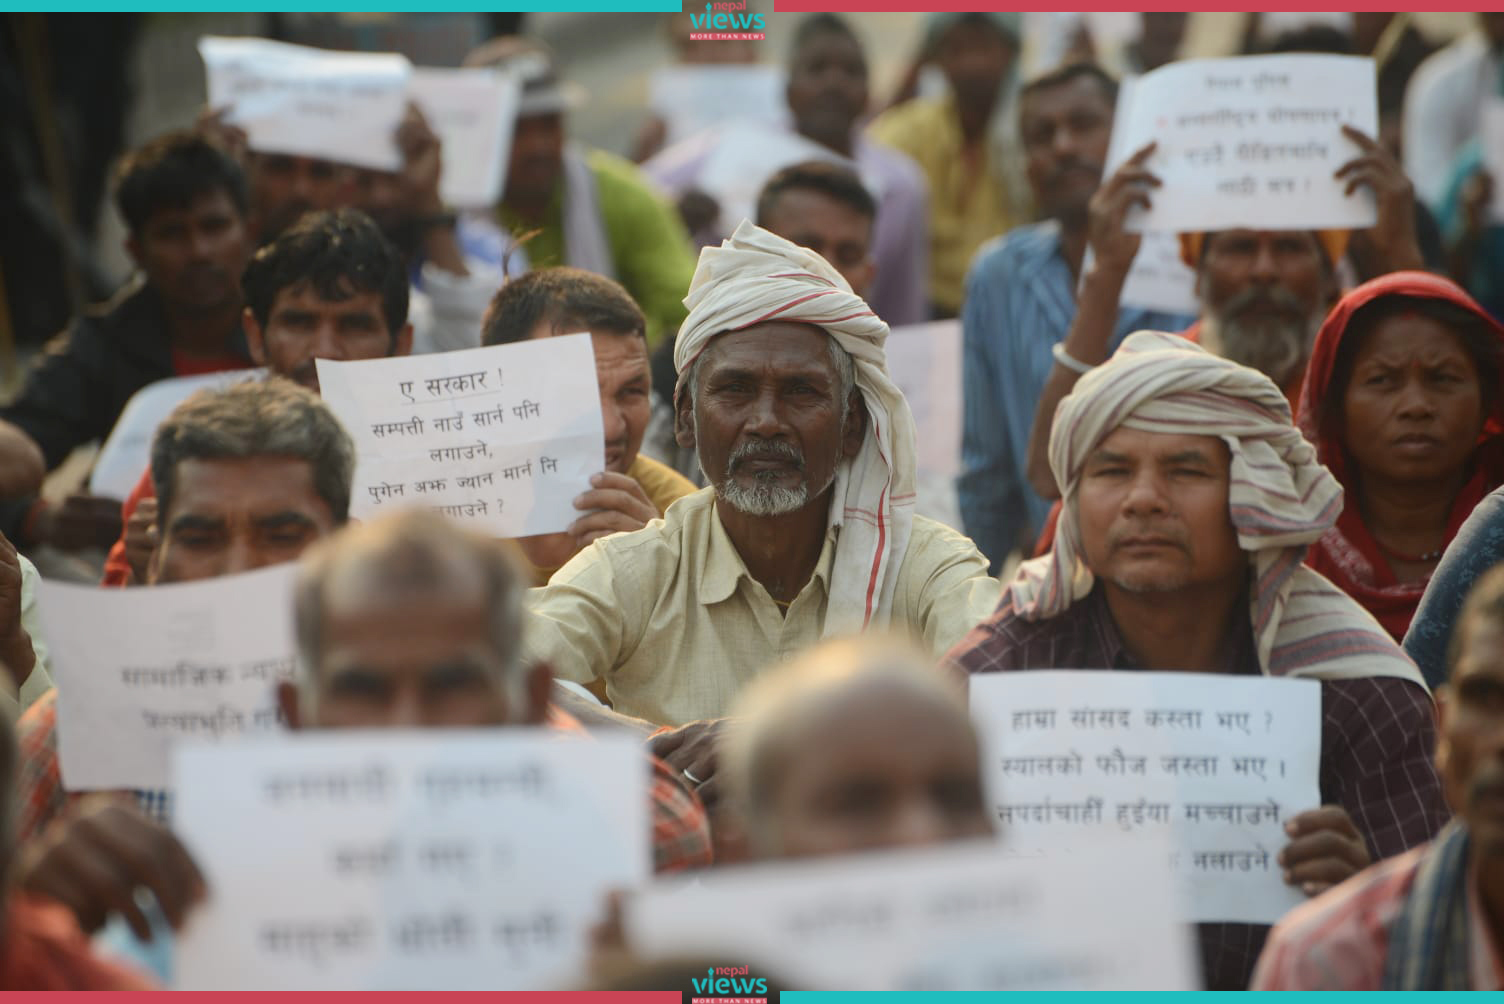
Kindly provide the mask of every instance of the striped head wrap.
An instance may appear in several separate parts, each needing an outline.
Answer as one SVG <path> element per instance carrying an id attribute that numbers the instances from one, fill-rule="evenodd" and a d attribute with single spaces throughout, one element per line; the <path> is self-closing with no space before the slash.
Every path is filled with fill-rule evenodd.
<path id="1" fill-rule="evenodd" d="M 833 560 L 824 630 L 825 637 L 847 634 L 888 623 L 897 576 L 910 538 L 916 489 L 915 427 L 908 404 L 885 370 L 888 327 L 822 257 L 744 220 L 722 245 L 703 248 L 685 303 L 690 311 L 675 340 L 674 362 L 679 375 L 674 402 L 685 392 L 693 363 L 717 335 L 766 322 L 806 323 L 820 327 L 853 358 L 856 384 L 867 411 L 867 432 L 857 457 L 840 463 L 833 491 L 829 523 L 843 526 Z"/>
<path id="2" fill-rule="evenodd" d="M 1089 593 L 1095 580 L 1085 565 L 1074 500 L 1087 456 L 1119 426 L 1157 433 L 1218 436 L 1228 447 L 1231 455 L 1229 502 L 1231 522 L 1251 565 L 1250 616 L 1260 663 L 1266 674 L 1326 678 L 1396 676 L 1422 683 L 1417 669 L 1369 614 L 1329 582 L 1302 565 L 1308 546 L 1334 523 L 1342 507 L 1342 487 L 1316 459 L 1315 450 L 1293 425 L 1287 398 L 1266 375 L 1209 353 L 1181 336 L 1144 330 L 1130 335 L 1107 363 L 1084 375 L 1056 411 L 1048 455 L 1064 500 L 1052 552 L 1023 564 L 1010 588 L 1015 609 L 1029 621 L 1055 616 Z"/>

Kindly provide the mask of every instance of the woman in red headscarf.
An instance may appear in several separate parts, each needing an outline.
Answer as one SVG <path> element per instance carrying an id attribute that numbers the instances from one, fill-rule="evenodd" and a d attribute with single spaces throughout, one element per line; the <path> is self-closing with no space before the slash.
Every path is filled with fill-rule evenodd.
<path id="1" fill-rule="evenodd" d="M 1438 560 L 1465 518 L 1484 495 L 1504 483 L 1504 396 L 1501 392 L 1504 329 L 1457 285 L 1436 275 L 1400 271 L 1366 283 L 1342 297 L 1317 334 L 1299 401 L 1296 422 L 1345 489 L 1345 507 L 1337 523 L 1311 549 L 1306 562 L 1358 600 L 1397 640 L 1403 637 Z"/>

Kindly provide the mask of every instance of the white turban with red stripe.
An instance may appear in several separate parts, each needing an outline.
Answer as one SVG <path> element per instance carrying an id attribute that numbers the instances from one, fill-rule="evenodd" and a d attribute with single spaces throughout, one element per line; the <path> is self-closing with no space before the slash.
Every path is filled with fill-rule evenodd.
<path id="1" fill-rule="evenodd" d="M 833 491 L 829 523 L 842 526 L 833 562 L 824 630 L 828 637 L 888 624 L 897 575 L 910 538 L 916 489 L 915 428 L 908 404 L 887 373 L 884 347 L 889 328 L 822 257 L 745 221 L 720 246 L 703 248 L 685 303 L 690 311 L 676 338 L 674 360 L 679 376 L 674 399 L 684 392 L 694 362 L 715 336 L 765 322 L 806 323 L 820 327 L 850 355 L 855 365 L 855 380 L 867 412 L 867 433 L 857 456 L 839 465 Z"/>
<path id="2" fill-rule="evenodd" d="M 1214 355 L 1178 335 L 1143 330 L 1127 337 L 1111 359 L 1083 376 L 1058 406 L 1050 436 L 1049 459 L 1064 499 L 1051 554 L 1024 563 L 1010 586 L 1014 609 L 1028 621 L 1057 616 L 1094 587 L 1094 577 L 1086 565 L 1074 501 L 1087 458 L 1112 431 L 1122 426 L 1154 433 L 1216 436 L 1230 448 L 1229 515 L 1240 546 L 1250 556 L 1250 615 L 1261 666 L 1267 674 L 1327 678 L 1395 676 L 1422 682 L 1417 670 L 1373 617 L 1326 579 L 1302 565 L 1308 547 L 1334 523 L 1342 508 L 1342 487 L 1317 459 L 1314 448 L 1293 425 L 1288 400 L 1276 384 L 1261 372 Z"/>

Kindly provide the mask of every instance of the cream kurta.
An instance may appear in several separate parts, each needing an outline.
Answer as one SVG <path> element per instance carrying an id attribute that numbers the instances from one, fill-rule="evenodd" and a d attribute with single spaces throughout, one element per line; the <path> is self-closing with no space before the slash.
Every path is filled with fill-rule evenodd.
<path id="1" fill-rule="evenodd" d="M 715 513 L 713 489 L 706 488 L 675 503 L 664 517 L 635 532 L 616 534 L 593 543 L 562 568 L 546 587 L 530 590 L 527 650 L 530 657 L 549 662 L 559 677 L 584 684 L 601 677 L 615 710 L 664 725 L 724 715 L 741 687 L 769 664 L 790 658 L 821 639 L 828 595 L 828 581 L 840 530 L 830 529 L 813 575 L 784 615 L 761 584 L 753 580 Z M 969 539 L 941 524 L 917 516 L 899 571 L 893 602 L 891 630 L 908 632 L 937 658 L 996 608 L 1000 584 L 987 575 L 987 562 Z"/>

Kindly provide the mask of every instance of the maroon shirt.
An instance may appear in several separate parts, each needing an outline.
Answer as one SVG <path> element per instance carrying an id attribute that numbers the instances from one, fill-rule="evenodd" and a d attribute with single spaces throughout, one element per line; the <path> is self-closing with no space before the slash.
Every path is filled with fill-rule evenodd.
<path id="1" fill-rule="evenodd" d="M 1321 681 L 1322 728 L 1319 785 L 1323 804 L 1339 804 L 1348 812 L 1375 860 L 1394 856 L 1430 840 L 1450 818 L 1434 763 L 1436 733 L 1433 702 L 1423 687 L 1395 677 Z M 961 640 L 946 658 L 969 673 L 1027 670 L 1143 670 L 1128 650 L 1111 615 L 1100 586 L 1056 618 L 1029 622 L 1014 612 L 1008 590 L 996 612 Z M 1197 926 L 1207 989 L 1246 989 L 1269 929 L 1267 925 L 1208 923 Z M 1241 617 L 1223 644 L 1223 672 L 1253 675 L 1261 672 L 1250 624 Z"/>

